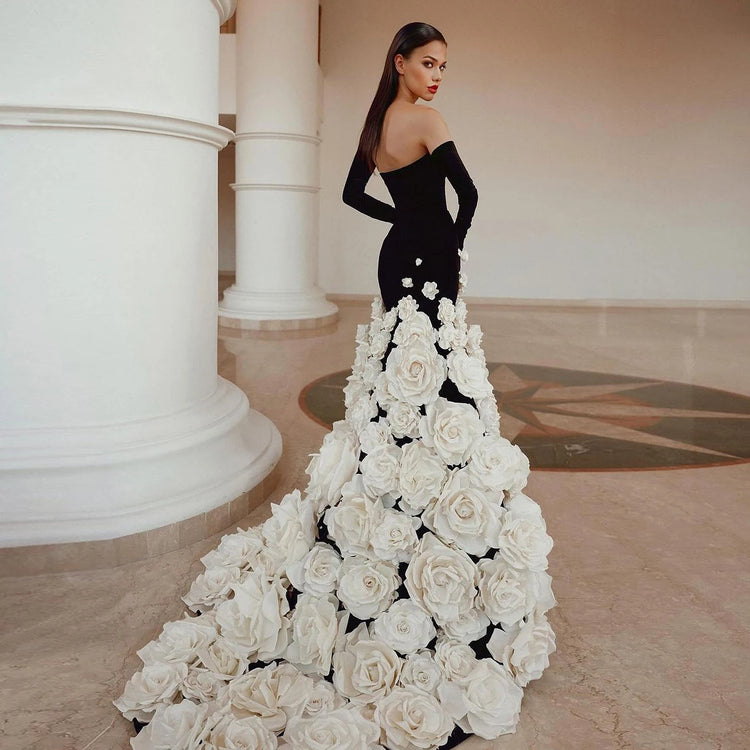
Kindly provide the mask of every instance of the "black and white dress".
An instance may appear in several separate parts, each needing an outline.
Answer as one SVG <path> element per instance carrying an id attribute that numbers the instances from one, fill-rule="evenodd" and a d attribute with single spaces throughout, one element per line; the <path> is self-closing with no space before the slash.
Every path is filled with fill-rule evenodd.
<path id="1" fill-rule="evenodd" d="M 343 201 L 372 217 L 393 223 L 381 247 L 378 268 L 380 295 L 373 300 L 370 322 L 357 327 L 355 360 L 344 392 L 346 415 L 329 432 L 307 466 L 308 486 L 286 494 L 263 524 L 227 534 L 202 560 L 206 568 L 183 598 L 189 610 L 181 620 L 165 623 L 159 636 L 138 651 L 143 663 L 114 704 L 140 731 L 130 742 L 134 750 L 376 750 L 424 750 L 453 746 L 473 734 L 490 740 L 516 730 L 525 685 L 543 675 L 556 641 L 545 613 L 556 605 L 547 568 L 552 543 L 540 507 L 524 493 L 530 468 L 524 452 L 500 435 L 499 415 L 481 344 L 481 327 L 468 324 L 461 270 L 464 241 L 477 204 L 476 189 L 450 139 L 407 166 L 380 174 L 394 200 L 393 207 L 364 192 L 371 170 L 355 155 L 343 190 Z M 458 193 L 459 207 L 455 223 L 445 206 L 445 177 Z"/>

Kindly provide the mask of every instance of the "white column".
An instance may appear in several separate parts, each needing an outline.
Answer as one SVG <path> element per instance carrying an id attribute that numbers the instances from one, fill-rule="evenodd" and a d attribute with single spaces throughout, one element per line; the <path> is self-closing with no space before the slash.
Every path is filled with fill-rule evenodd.
<path id="1" fill-rule="evenodd" d="M 257 485 L 278 461 L 282 443 L 272 422 L 250 408 L 245 393 L 217 375 L 217 152 L 233 134 L 217 125 L 219 25 L 233 9 L 233 0 L 103 0 L 67 3 L 51 0 L 0 3 L 0 240 L 4 267 L 0 279 L 0 330 L 4 331 L 0 366 L 0 547 L 114 538 L 176 522 L 224 504 Z"/>
<path id="2" fill-rule="evenodd" d="M 226 290 L 219 308 L 221 325 L 254 328 L 312 327 L 328 324 L 337 318 L 337 308 L 316 284 L 319 200 L 319 67 L 317 61 L 318 27 L 318 0 L 239 0 L 236 19 L 237 103 L 236 167 L 236 283 Z"/>

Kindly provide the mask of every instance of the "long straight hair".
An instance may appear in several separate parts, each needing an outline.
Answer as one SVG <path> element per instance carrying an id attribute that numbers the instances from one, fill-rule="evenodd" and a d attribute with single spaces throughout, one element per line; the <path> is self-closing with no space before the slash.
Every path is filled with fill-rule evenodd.
<path id="1" fill-rule="evenodd" d="M 405 25 L 396 32 L 388 50 L 381 78 L 361 132 L 357 153 L 367 164 L 370 171 L 375 168 L 374 156 L 379 143 L 386 110 L 396 96 L 399 76 L 395 67 L 394 58 L 397 53 L 408 59 L 414 49 L 435 40 L 447 43 L 441 32 L 431 25 L 423 22 L 412 22 Z"/>

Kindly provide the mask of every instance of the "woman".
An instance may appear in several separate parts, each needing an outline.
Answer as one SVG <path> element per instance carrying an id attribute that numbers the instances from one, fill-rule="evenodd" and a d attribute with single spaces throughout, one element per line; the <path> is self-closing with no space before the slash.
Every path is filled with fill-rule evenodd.
<path id="1" fill-rule="evenodd" d="M 437 327 L 437 297 L 446 297 L 455 302 L 458 294 L 460 254 L 477 205 L 478 193 L 459 156 L 446 124 L 436 109 L 416 104 L 417 99 L 432 100 L 438 91 L 447 64 L 445 39 L 437 29 L 426 24 L 413 23 L 405 26 L 397 33 L 391 45 L 378 89 L 369 111 L 343 190 L 343 201 L 371 217 L 394 223 L 381 248 L 378 270 L 381 297 L 387 310 L 392 308 L 409 288 L 419 295 L 420 305 Z M 376 165 L 395 203 L 394 207 L 365 194 L 365 186 Z M 455 225 L 445 204 L 445 176 L 449 179 L 460 199 Z M 432 282 L 438 287 L 436 293 L 429 287 L 427 297 L 422 292 L 424 285 Z"/>
<path id="2" fill-rule="evenodd" d="M 393 223 L 381 249 L 378 272 L 381 295 L 373 301 L 370 325 L 358 326 L 356 358 L 345 390 L 346 419 L 337 421 L 308 465 L 309 486 L 286 494 L 264 524 L 229 534 L 202 559 L 206 567 L 183 599 L 193 614 L 164 625 L 161 635 L 137 652 L 145 664 L 114 703 L 141 731 L 130 741 L 133 749 L 360 750 L 452 747 L 473 733 L 489 740 L 516 730 L 524 685 L 541 676 L 556 643 L 545 614 L 556 603 L 546 569 L 551 543 L 539 506 L 523 493 L 530 468 L 521 450 L 500 436 L 498 412 L 481 347 L 481 329 L 466 324 L 466 307 L 460 296 L 459 258 L 477 202 L 477 193 L 438 111 L 415 103 L 434 96 L 446 66 L 446 43 L 439 31 L 425 23 L 410 23 L 398 31 L 389 50 L 384 71 L 344 187 L 343 200 L 372 217 Z M 396 205 L 391 206 L 364 193 L 366 182 L 377 165 Z M 445 206 L 446 176 L 459 194 L 459 210 L 454 224 Z"/>

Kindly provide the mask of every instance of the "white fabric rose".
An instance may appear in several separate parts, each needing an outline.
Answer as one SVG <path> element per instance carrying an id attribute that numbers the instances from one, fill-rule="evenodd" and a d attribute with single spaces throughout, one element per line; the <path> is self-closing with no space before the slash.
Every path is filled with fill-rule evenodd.
<path id="1" fill-rule="evenodd" d="M 368 392 L 365 392 L 346 409 L 345 418 L 351 425 L 358 434 L 367 426 L 371 419 L 374 419 L 378 414 L 378 406 L 375 397 Z"/>
<path id="2" fill-rule="evenodd" d="M 199 649 L 213 642 L 218 636 L 217 628 L 214 620 L 203 615 L 196 617 L 186 616 L 181 620 L 164 623 L 159 637 L 137 651 L 138 655 L 145 664 L 151 664 L 163 662 L 178 662 L 191 663 L 196 660 Z"/>
<path id="3" fill-rule="evenodd" d="M 406 437 L 413 438 L 418 436 L 419 432 L 419 422 L 421 415 L 418 408 L 406 402 L 400 401 L 395 401 L 387 407 L 387 419 L 391 434 L 397 438 L 402 438 Z"/>
<path id="4" fill-rule="evenodd" d="M 291 619 L 291 640 L 286 651 L 285 658 L 305 674 L 316 673 L 324 676 L 330 671 L 332 655 L 340 618 L 337 617 L 338 601 L 334 595 L 320 596 L 302 593 L 298 598 Z"/>
<path id="5" fill-rule="evenodd" d="M 469 554 L 481 556 L 485 554 L 490 547 L 496 546 L 503 510 L 499 503 L 492 502 L 483 490 L 471 485 L 469 475 L 454 471 L 446 483 L 439 497 L 430 502 L 423 514 L 422 518 L 425 525 L 447 544 L 453 543 Z"/>
<path id="6" fill-rule="evenodd" d="M 442 348 L 448 350 L 463 347 L 466 341 L 466 334 L 453 323 L 445 323 L 438 329 L 438 345 Z"/>
<path id="7" fill-rule="evenodd" d="M 324 714 L 342 707 L 347 704 L 346 698 L 338 693 L 330 682 L 319 676 L 312 676 L 314 684 L 310 691 L 303 711 L 301 717 L 312 717 Z"/>
<path id="8" fill-rule="evenodd" d="M 346 378 L 347 382 L 343 389 L 345 407 L 348 409 L 359 399 L 367 396 L 370 390 L 364 381 L 364 375 L 367 358 L 366 354 L 362 355 L 357 355 L 351 374 Z"/>
<path id="9" fill-rule="evenodd" d="M 129 721 L 135 719 L 141 722 L 149 722 L 158 705 L 171 703 L 188 673 L 188 668 L 186 664 L 181 662 L 147 664 L 132 676 L 126 684 L 122 695 L 117 699 L 113 703 Z"/>
<path id="10" fill-rule="evenodd" d="M 293 587 L 300 591 L 320 596 L 328 594 L 336 589 L 338 582 L 338 575 L 341 562 L 341 557 L 331 545 L 321 542 L 316 542 L 312 549 L 301 559 L 287 568 L 287 575 Z"/>
<path id="11" fill-rule="evenodd" d="M 437 634 L 431 617 L 420 607 L 407 599 L 401 599 L 393 602 L 387 611 L 378 616 L 371 625 L 371 632 L 373 636 L 389 644 L 397 651 L 402 654 L 410 654 L 424 648 Z"/>
<path id="12" fill-rule="evenodd" d="M 402 279 L 402 285 L 406 288 L 414 287 L 413 286 L 413 282 L 411 278 L 410 277 L 406 277 Z"/>
<path id="13" fill-rule="evenodd" d="M 375 617 L 387 609 L 395 598 L 396 591 L 401 582 L 396 565 L 387 561 L 373 560 L 357 556 L 345 558 L 341 566 L 339 586 L 337 591 L 338 597 L 351 614 L 361 620 Z"/>
<path id="14" fill-rule="evenodd" d="M 545 615 L 537 612 L 530 614 L 527 622 L 518 624 L 508 632 L 496 629 L 488 642 L 488 650 L 494 658 L 506 664 L 511 674 L 519 686 L 523 687 L 530 681 L 540 678 L 543 672 L 549 665 L 549 655 L 556 650 L 556 637 Z"/>
<path id="15" fill-rule="evenodd" d="M 238 718 L 231 714 L 227 714 L 213 727 L 207 742 L 205 746 L 206 750 L 277 750 L 277 739 L 275 734 L 267 729 L 256 715 L 243 718 Z"/>
<path id="16" fill-rule="evenodd" d="M 396 688 L 376 705 L 375 718 L 384 731 L 388 747 L 394 750 L 418 750 L 437 747 L 444 744 L 454 729 L 454 724 L 437 699 L 413 686 Z"/>
<path id="17" fill-rule="evenodd" d="M 237 532 L 223 535 L 219 544 L 200 559 L 207 569 L 219 567 L 238 568 L 242 570 L 246 570 L 252 567 L 258 554 L 264 545 L 263 539 L 259 529 L 255 528 L 244 530 L 238 528 Z"/>
<path id="18" fill-rule="evenodd" d="M 398 498 L 398 474 L 401 457 L 401 448 L 394 444 L 380 446 L 365 456 L 360 463 L 363 484 L 366 491 L 373 499 L 388 495 Z M 385 501 L 387 505 L 392 503 Z"/>
<path id="19" fill-rule="evenodd" d="M 422 264 L 422 259 L 418 257 L 416 258 L 415 259 L 415 265 L 419 266 L 420 265 Z"/>
<path id="20" fill-rule="evenodd" d="M 489 373 L 483 358 L 476 356 L 471 356 L 462 348 L 451 350 L 447 355 L 448 371 L 448 376 L 456 385 L 461 393 L 471 398 L 479 398 L 492 395 L 493 389 L 488 379 Z"/>
<path id="21" fill-rule="evenodd" d="M 408 655 L 403 663 L 400 683 L 405 686 L 410 685 L 437 697 L 438 686 L 444 681 L 444 674 L 434 659 L 434 652 L 428 649 L 424 649 Z"/>
<path id="22" fill-rule="evenodd" d="M 310 718 L 294 717 L 289 723 L 283 737 L 289 750 L 379 750 L 380 729 L 377 724 L 368 720 L 352 705 Z"/>
<path id="23" fill-rule="evenodd" d="M 339 420 L 333 423 L 333 429 L 323 438 L 319 453 L 311 454 L 312 458 L 305 470 L 310 478 L 306 491 L 307 497 L 315 503 L 315 509 L 319 514 L 326 507 L 337 503 L 340 498 L 341 487 L 352 478 L 358 467 L 359 449 L 357 437 L 351 426 L 344 420 Z"/>
<path id="24" fill-rule="evenodd" d="M 457 297 L 455 304 L 456 316 L 456 321 L 457 325 L 465 326 L 467 311 L 467 307 L 463 296 L 459 294 Z"/>
<path id="25" fill-rule="evenodd" d="M 521 569 L 527 568 L 533 571 L 545 571 L 548 566 L 547 556 L 553 547 L 553 540 L 546 532 L 546 524 L 538 505 L 522 492 L 507 501 L 507 511 L 504 516 L 499 536 L 499 553 L 511 566 Z"/>
<path id="26" fill-rule="evenodd" d="M 268 661 L 281 655 L 287 647 L 290 622 L 284 615 L 290 610 L 286 595 L 286 589 L 279 578 L 269 579 L 261 574 L 251 573 L 240 583 L 233 585 L 234 597 L 221 603 L 216 609 L 216 620 L 221 628 L 221 633 L 227 640 L 243 649 L 248 659 Z"/>
<path id="27" fill-rule="evenodd" d="M 382 321 L 383 329 L 389 332 L 392 331 L 397 321 L 398 316 L 398 312 L 396 308 L 392 308 L 383 315 Z"/>
<path id="28" fill-rule="evenodd" d="M 407 590 L 412 599 L 429 613 L 444 620 L 456 620 L 461 612 L 472 608 L 477 591 L 475 585 L 477 574 L 475 565 L 465 552 L 451 548 L 444 544 L 431 533 L 427 531 L 419 541 L 414 555 L 407 568 L 405 581 Z"/>
<path id="29" fill-rule="evenodd" d="M 361 475 L 357 475 L 350 485 L 351 491 L 346 494 L 338 505 L 328 509 L 325 513 L 324 520 L 330 536 L 336 543 L 343 556 L 359 555 L 367 557 L 370 553 L 370 537 L 373 529 L 379 524 L 384 510 L 381 504 L 367 496 L 361 486 Z"/>
<path id="30" fill-rule="evenodd" d="M 382 298 L 379 296 L 375 296 L 371 304 L 371 319 L 376 320 L 381 320 L 385 313 L 385 307 Z"/>
<path id="31" fill-rule="evenodd" d="M 398 317 L 402 320 L 407 320 L 418 311 L 418 307 L 416 301 L 411 295 L 407 295 L 400 298 L 397 304 Z"/>
<path id="32" fill-rule="evenodd" d="M 426 404 L 425 413 L 420 422 L 420 433 L 425 444 L 429 447 L 433 447 L 446 464 L 453 465 L 461 464 L 468 459 L 483 431 L 476 409 L 469 404 L 450 401 L 440 396 L 436 401 Z"/>
<path id="33" fill-rule="evenodd" d="M 438 637 L 435 647 L 435 661 L 446 680 L 461 685 L 466 684 L 477 670 L 479 663 L 474 651 L 468 644 L 461 643 L 452 639 L 442 632 Z"/>
<path id="34" fill-rule="evenodd" d="M 389 424 L 385 419 L 381 418 L 376 421 L 369 422 L 359 433 L 359 439 L 361 450 L 365 453 L 369 454 L 378 448 L 394 443 Z"/>
<path id="35" fill-rule="evenodd" d="M 505 734 L 514 732 L 520 715 L 520 709 L 523 691 L 514 681 L 506 668 L 492 659 L 482 659 L 478 668 L 473 673 L 471 677 L 462 687 L 465 715 L 457 720 L 457 724 L 467 733 L 471 732 L 485 739 L 494 739 Z"/>
<path id="36" fill-rule="evenodd" d="M 433 281 L 428 281 L 423 284 L 422 291 L 423 296 L 433 301 L 439 292 L 437 284 Z"/>
<path id="37" fill-rule="evenodd" d="M 316 533 L 316 523 L 312 501 L 302 499 L 299 488 L 283 496 L 281 503 L 271 503 L 271 509 L 272 515 L 262 525 L 261 530 L 267 547 L 283 555 L 285 561 L 283 567 L 284 572 L 289 564 L 298 561 L 307 554 L 314 544 Z"/>
<path id="38" fill-rule="evenodd" d="M 421 525 L 421 520 L 392 509 L 385 509 L 379 524 L 373 530 L 370 537 L 371 547 L 374 555 L 379 559 L 397 563 L 402 562 L 408 562 L 411 558 L 418 542 L 416 531 Z"/>
<path id="39" fill-rule="evenodd" d="M 198 650 L 198 660 L 196 664 L 205 668 L 223 679 L 228 681 L 244 672 L 250 662 L 243 656 L 242 651 L 236 645 L 226 640 L 223 636 L 219 636 L 215 641 Z"/>
<path id="40" fill-rule="evenodd" d="M 400 505 L 405 512 L 413 515 L 422 511 L 433 498 L 437 497 L 440 493 L 447 474 L 445 465 L 440 459 L 435 451 L 429 448 L 420 440 L 415 440 L 403 446 L 399 476 L 399 488 L 401 495 Z"/>
<path id="41" fill-rule="evenodd" d="M 514 485 L 519 463 L 517 453 L 512 443 L 504 437 L 493 435 L 488 435 L 482 437 L 477 443 L 467 464 L 466 471 L 479 486 L 489 490 L 500 490 L 508 488 Z"/>
<path id="42" fill-rule="evenodd" d="M 164 747 L 173 750 L 197 750 L 203 746 L 203 740 L 208 736 L 207 719 L 209 704 L 197 704 L 187 699 L 177 703 L 159 706 L 149 724 L 130 741 L 133 750 L 159 750 Z"/>
<path id="43" fill-rule="evenodd" d="M 237 717 L 258 716 L 267 730 L 277 733 L 283 731 L 291 717 L 300 715 L 314 682 L 291 664 L 273 662 L 267 666 L 254 669 L 230 682 L 224 697 L 226 704 Z"/>
<path id="44" fill-rule="evenodd" d="M 500 435 L 500 418 L 494 394 L 476 400 L 477 409 L 479 413 L 480 419 L 487 434 L 498 436 Z"/>
<path id="45" fill-rule="evenodd" d="M 424 345 L 433 344 L 437 341 L 437 335 L 431 320 L 426 313 L 419 311 L 413 314 L 406 320 L 400 323 L 395 330 L 393 337 L 394 344 L 401 346 L 412 343 L 419 343 Z"/>
<path id="46" fill-rule="evenodd" d="M 482 328 L 477 324 L 468 326 L 465 346 L 467 351 L 471 355 L 479 355 L 484 356 L 481 344 L 483 336 Z"/>
<path id="47" fill-rule="evenodd" d="M 452 300 L 446 297 L 442 297 L 439 301 L 437 317 L 443 323 L 451 323 L 454 321 L 456 313 Z"/>
<path id="48" fill-rule="evenodd" d="M 388 330 L 381 328 L 372 333 L 370 337 L 370 344 L 368 350 L 369 356 L 378 359 L 382 358 L 386 351 L 391 338 Z"/>
<path id="49" fill-rule="evenodd" d="M 373 389 L 378 377 L 383 371 L 383 364 L 381 359 L 374 357 L 368 357 L 364 365 L 362 375 L 363 384 L 365 385 L 368 391 Z"/>
<path id="50" fill-rule="evenodd" d="M 480 609 L 476 607 L 463 613 L 456 620 L 446 621 L 441 620 L 439 624 L 447 636 L 461 643 L 467 644 L 484 637 L 490 624 L 490 620 L 486 614 Z"/>
<path id="51" fill-rule="evenodd" d="M 333 682 L 338 691 L 356 704 L 366 704 L 378 701 L 391 692 L 398 682 L 401 670 L 402 660 L 390 646 L 382 641 L 371 637 L 365 623 L 360 623 L 357 627 L 340 640 L 337 644 L 333 660 L 334 671 Z"/>
<path id="52" fill-rule="evenodd" d="M 492 559 L 481 560 L 477 565 L 479 573 L 479 600 L 494 624 L 500 623 L 506 629 L 533 611 L 542 613 L 556 605 L 549 574 L 543 571 L 520 570 L 509 565 L 498 551 Z"/>
<path id="53" fill-rule="evenodd" d="M 386 372 L 382 371 L 377 377 L 373 386 L 375 396 L 380 407 L 386 410 L 393 404 L 399 401 L 399 397 L 396 391 L 392 380 L 390 380 Z"/>
<path id="54" fill-rule="evenodd" d="M 530 470 L 530 466 L 528 458 L 522 451 L 519 446 L 514 444 L 512 448 L 516 458 L 515 473 L 509 485 L 506 489 L 510 497 L 513 497 L 520 493 L 526 486 Z"/>
<path id="55" fill-rule="evenodd" d="M 201 703 L 207 703 L 216 699 L 227 682 L 209 670 L 201 667 L 190 666 L 186 677 L 181 687 L 181 691 L 184 697 L 189 699 L 193 699 Z"/>
<path id="56" fill-rule="evenodd" d="M 417 406 L 434 402 L 446 377 L 448 364 L 432 344 L 426 344 L 416 340 L 412 340 L 402 345 L 394 347 L 388 356 L 385 369 L 388 387 L 398 399 Z"/>
<path id="57" fill-rule="evenodd" d="M 227 598 L 233 584 L 239 581 L 241 574 L 240 567 L 213 567 L 208 569 L 194 580 L 188 593 L 182 599 L 191 611 L 205 610 L 214 606 Z"/>

